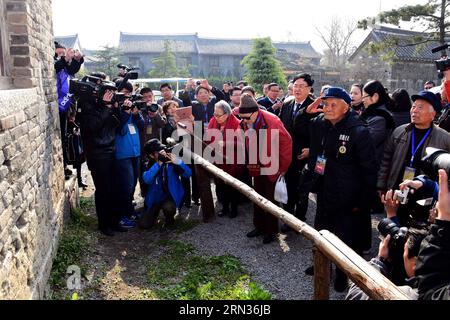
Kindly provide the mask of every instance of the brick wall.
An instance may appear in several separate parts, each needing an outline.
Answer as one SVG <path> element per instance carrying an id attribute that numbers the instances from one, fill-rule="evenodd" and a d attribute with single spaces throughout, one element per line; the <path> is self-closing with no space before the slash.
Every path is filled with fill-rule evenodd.
<path id="1" fill-rule="evenodd" d="M 51 8 L 51 0 L 24 0 L 20 1 L 4 0 L 6 5 L 8 38 L 10 55 L 9 59 L 13 89 L 9 90 L 0 90 L 0 299 L 26 299 L 43 297 L 44 290 L 50 271 L 64 214 L 68 207 L 64 189 L 64 179 L 58 113 L 56 101 L 56 85 L 53 64 L 53 38 Z"/>

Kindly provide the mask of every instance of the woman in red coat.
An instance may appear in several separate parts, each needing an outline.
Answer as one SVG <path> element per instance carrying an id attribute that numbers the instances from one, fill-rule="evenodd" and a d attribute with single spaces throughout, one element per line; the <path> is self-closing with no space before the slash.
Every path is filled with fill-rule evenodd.
<path id="1" fill-rule="evenodd" d="M 221 169 L 235 178 L 239 179 L 245 168 L 244 162 L 238 165 L 238 142 L 239 138 L 240 122 L 232 113 L 230 105 L 226 102 L 222 100 L 215 104 L 214 117 L 210 120 L 205 140 L 209 142 L 211 147 L 217 152 L 214 155 L 214 164 Z M 231 219 L 237 217 L 237 205 L 240 198 L 239 192 L 225 184 L 223 181 L 217 178 L 215 180 L 217 197 L 222 206 L 222 212 L 217 215 L 224 216 L 228 215 Z"/>

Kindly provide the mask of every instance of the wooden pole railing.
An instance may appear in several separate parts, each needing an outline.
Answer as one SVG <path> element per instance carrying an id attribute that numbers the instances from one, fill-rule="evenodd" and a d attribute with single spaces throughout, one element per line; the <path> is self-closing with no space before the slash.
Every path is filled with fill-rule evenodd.
<path id="1" fill-rule="evenodd" d="M 185 155 L 191 156 L 196 166 L 200 166 L 212 175 L 220 179 L 243 194 L 262 209 L 278 218 L 312 242 L 317 250 L 315 255 L 314 284 L 314 299 L 329 299 L 330 267 L 330 260 L 347 274 L 351 280 L 363 290 L 371 299 L 380 300 L 408 300 L 409 298 L 401 291 L 388 279 L 333 234 L 325 230 L 319 232 L 310 226 L 263 197 L 250 187 L 186 148 L 184 148 Z M 210 216 L 211 212 L 205 213 L 204 211 L 203 215 Z M 205 208 L 210 208 L 212 205 L 205 205 Z"/>

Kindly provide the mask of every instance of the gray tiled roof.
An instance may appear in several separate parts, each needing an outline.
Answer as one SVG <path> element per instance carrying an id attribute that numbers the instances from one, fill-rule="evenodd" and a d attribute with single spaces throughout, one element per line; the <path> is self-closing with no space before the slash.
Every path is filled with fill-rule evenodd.
<path id="1" fill-rule="evenodd" d="M 172 51 L 182 53 L 196 53 L 204 55 L 234 55 L 243 56 L 248 54 L 252 48 L 252 41 L 249 39 L 227 39 L 199 38 L 196 34 L 184 35 L 155 35 L 137 34 L 121 33 L 119 44 L 119 48 L 125 53 L 159 53 L 163 51 L 165 41 L 168 40 L 172 42 Z M 299 55 L 303 57 L 312 58 L 319 58 L 322 56 L 315 51 L 309 42 L 276 43 L 275 41 L 274 46 L 278 49 L 282 49 Z"/>
<path id="2" fill-rule="evenodd" d="M 431 41 L 423 44 L 415 45 L 407 45 L 416 37 L 420 36 L 425 38 L 428 34 L 419 32 L 400 29 L 398 28 L 391 28 L 383 26 L 375 27 L 368 36 L 349 59 L 350 61 L 371 41 L 381 42 L 390 38 L 394 37 L 399 40 L 399 45 L 395 50 L 395 58 L 402 60 L 408 60 L 433 61 L 440 58 L 440 53 L 432 54 L 431 49 L 440 45 L 438 41 Z"/>
<path id="3" fill-rule="evenodd" d="M 196 35 L 156 35 L 136 34 L 120 33 L 119 47 L 123 53 L 159 53 L 164 51 L 164 45 L 167 40 L 171 41 L 171 51 L 179 53 L 193 53 L 197 52 L 196 43 Z"/>
<path id="4" fill-rule="evenodd" d="M 71 48 L 75 47 L 78 40 L 78 34 L 74 34 L 76 35 L 64 36 L 56 37 L 53 39 L 67 48 Z"/>

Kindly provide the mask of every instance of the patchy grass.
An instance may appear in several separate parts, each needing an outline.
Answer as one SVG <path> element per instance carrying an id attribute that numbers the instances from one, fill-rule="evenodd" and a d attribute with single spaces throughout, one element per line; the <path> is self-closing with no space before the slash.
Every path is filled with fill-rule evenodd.
<path id="1" fill-rule="evenodd" d="M 157 262 L 151 263 L 148 267 L 148 283 L 156 288 L 152 291 L 159 299 L 204 300 L 230 299 L 233 300 L 266 300 L 271 299 L 271 295 L 252 281 L 245 271 L 238 259 L 229 255 L 216 257 L 204 257 L 196 255 L 196 249 L 191 245 L 176 241 L 169 240 L 157 242 L 160 246 L 164 246 L 166 251 Z"/>
<path id="2" fill-rule="evenodd" d="M 52 294 L 51 298 L 56 299 L 78 299 L 78 295 L 72 296 L 67 290 L 67 271 L 70 266 L 77 266 L 80 268 L 82 277 L 86 274 L 88 267 L 82 263 L 82 259 L 90 249 L 92 241 L 92 233 L 93 229 L 96 224 L 96 220 L 90 216 L 86 215 L 84 211 L 92 207 L 92 203 L 84 200 L 83 209 L 74 208 L 71 212 L 71 221 L 65 225 L 60 239 L 56 257 L 53 262 L 52 269 L 50 276 L 49 283 L 52 289 Z"/>

